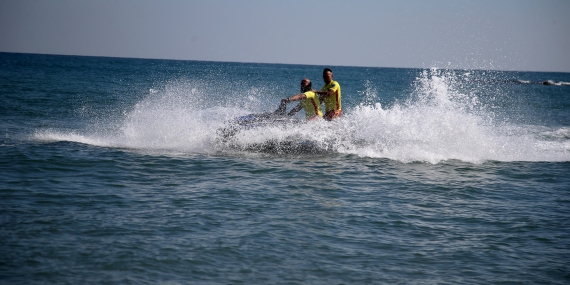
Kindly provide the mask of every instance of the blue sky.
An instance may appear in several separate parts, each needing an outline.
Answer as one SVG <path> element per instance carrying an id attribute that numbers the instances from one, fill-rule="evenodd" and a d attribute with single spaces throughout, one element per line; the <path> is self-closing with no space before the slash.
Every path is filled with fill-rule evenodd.
<path id="1" fill-rule="evenodd" d="M 379 1 L 353 0 L 349 1 L 273 0 L 228 1 L 214 0 L 203 1 L 181 0 L 146 1 L 142 0 L 0 0 L 0 52 L 15 52 L 126 57 L 195 60 L 361 66 L 383 67 L 464 68 L 535 71 L 557 71 L 570 72 L 570 0 L 502 0 L 498 1 L 426 0 Z"/>

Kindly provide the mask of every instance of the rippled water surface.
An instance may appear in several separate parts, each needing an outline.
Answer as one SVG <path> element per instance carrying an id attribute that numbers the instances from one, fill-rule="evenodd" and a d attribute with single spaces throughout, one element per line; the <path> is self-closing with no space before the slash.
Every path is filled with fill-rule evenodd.
<path id="1" fill-rule="evenodd" d="M 344 117 L 336 122 L 280 126 L 266 126 L 240 130 L 231 139 L 221 138 L 218 131 L 236 116 L 274 110 L 281 98 L 297 93 L 299 79 L 309 76 L 320 87 L 321 66 L 219 63 L 31 55 L 0 53 L 0 247 L 0 284 L 414 284 L 568 284 L 570 280 L 570 119 L 570 74 L 558 73 L 397 69 L 334 67 L 335 77 L 342 85 Z M 538 84 L 549 79 L 552 85 Z"/>

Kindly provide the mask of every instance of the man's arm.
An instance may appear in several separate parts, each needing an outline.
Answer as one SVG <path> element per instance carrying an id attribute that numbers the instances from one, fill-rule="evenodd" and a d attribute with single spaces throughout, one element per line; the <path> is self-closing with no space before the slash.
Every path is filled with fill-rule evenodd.
<path id="1" fill-rule="evenodd" d="M 285 98 L 281 100 L 281 104 L 279 109 L 277 110 L 283 110 L 283 115 L 285 112 L 286 107 L 282 107 L 287 105 L 286 104 L 292 101 L 298 101 L 306 98 L 306 95 L 304 94 L 297 94 L 289 98 Z M 299 103 L 298 105 L 291 110 L 288 114 L 290 116 L 294 115 L 296 113 L 302 109 L 302 105 Z"/>
<path id="2" fill-rule="evenodd" d="M 306 98 L 306 95 L 304 94 L 297 94 L 289 98 L 285 98 L 281 100 L 283 101 L 289 102 L 292 101 L 298 101 Z"/>
<path id="3" fill-rule="evenodd" d="M 320 91 L 314 90 L 312 91 L 319 95 L 319 100 L 321 100 L 321 101 L 326 98 L 326 97 L 331 96 L 334 94 L 334 90 L 333 89 L 329 89 L 326 91 Z"/>

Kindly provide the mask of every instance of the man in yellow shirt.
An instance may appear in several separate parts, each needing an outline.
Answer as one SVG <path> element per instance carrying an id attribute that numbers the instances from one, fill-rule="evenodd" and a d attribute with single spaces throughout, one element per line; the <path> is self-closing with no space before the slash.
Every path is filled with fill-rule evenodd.
<path id="1" fill-rule="evenodd" d="M 329 121 L 333 119 L 338 118 L 342 116 L 341 99 L 341 88 L 338 82 L 333 80 L 333 74 L 331 68 L 325 68 L 323 71 L 323 79 L 326 85 L 319 91 L 314 91 L 319 94 L 320 100 L 324 101 L 325 107 L 325 111 L 324 118 Z"/>
<path id="2" fill-rule="evenodd" d="M 283 105 L 292 101 L 302 101 L 288 113 L 289 117 L 293 115 L 302 109 L 304 109 L 307 120 L 313 120 L 318 119 L 323 117 L 319 97 L 316 93 L 312 91 L 312 83 L 308 78 L 304 78 L 301 82 L 301 94 L 297 94 L 291 97 L 282 99 L 282 105 Z"/>

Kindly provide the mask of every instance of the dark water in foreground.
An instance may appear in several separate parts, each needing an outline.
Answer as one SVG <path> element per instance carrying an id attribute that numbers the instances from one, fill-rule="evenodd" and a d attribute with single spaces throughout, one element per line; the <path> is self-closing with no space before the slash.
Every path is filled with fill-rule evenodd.
<path id="1" fill-rule="evenodd" d="M 332 67 L 343 89 L 344 118 L 333 123 L 255 128 L 239 131 L 229 142 L 220 138 L 217 130 L 236 116 L 276 109 L 279 99 L 296 93 L 301 77 L 310 77 L 320 87 L 320 66 L 224 63 L 35 55 L 0 53 L 0 283 L 5 284 L 386 284 L 570 284 L 570 132 L 570 73 L 549 73 Z M 310 143 L 310 148 L 290 148 L 297 143 Z"/>

